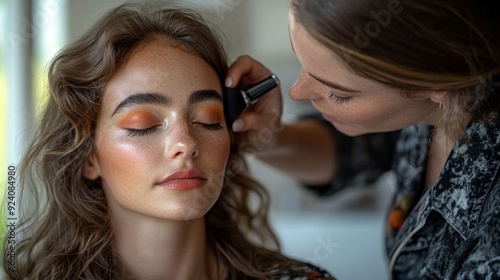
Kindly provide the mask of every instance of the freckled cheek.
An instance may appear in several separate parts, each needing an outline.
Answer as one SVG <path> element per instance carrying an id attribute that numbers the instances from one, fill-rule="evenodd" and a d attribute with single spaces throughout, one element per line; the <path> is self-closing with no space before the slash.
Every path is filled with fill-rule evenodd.
<path id="1" fill-rule="evenodd" d="M 388 114 L 388 110 L 382 106 L 382 107 L 374 105 L 368 104 L 356 104 L 352 102 L 351 104 L 345 104 L 341 105 L 335 104 L 330 106 L 331 111 L 335 113 L 333 114 L 339 122 L 350 123 L 360 125 L 369 125 L 376 124 L 386 119 Z"/>
<path id="2" fill-rule="evenodd" d="M 104 180 L 110 183 L 116 183 L 120 185 L 123 183 L 129 183 L 141 178 L 145 174 L 149 174 L 144 171 L 151 170 L 154 165 L 155 158 L 159 154 L 154 152 L 151 145 L 145 145 L 145 143 L 132 143 L 116 138 L 107 138 L 102 140 L 96 150 L 102 175 Z"/>
<path id="3" fill-rule="evenodd" d="M 222 169 L 226 165 L 228 158 L 230 147 L 230 140 L 228 135 L 223 137 L 215 137 L 210 140 L 205 142 L 206 159 L 207 157 L 213 165 L 218 167 L 218 169 Z"/>

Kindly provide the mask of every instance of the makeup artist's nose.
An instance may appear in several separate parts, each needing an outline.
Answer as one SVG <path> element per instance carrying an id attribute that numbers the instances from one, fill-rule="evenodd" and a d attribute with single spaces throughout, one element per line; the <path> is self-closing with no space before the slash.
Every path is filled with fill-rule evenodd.
<path id="1" fill-rule="evenodd" d="M 171 131 L 168 137 L 171 138 L 167 147 L 167 157 L 170 159 L 185 159 L 194 158 L 198 157 L 199 153 L 199 148 L 196 139 L 193 137 L 188 123 L 183 124 L 175 125 Z"/>
<path id="2" fill-rule="evenodd" d="M 314 84 L 311 80 L 311 77 L 302 69 L 297 78 L 296 82 L 292 86 L 289 91 L 290 97 L 294 100 L 314 100 L 322 98 L 318 93 L 314 91 Z"/>

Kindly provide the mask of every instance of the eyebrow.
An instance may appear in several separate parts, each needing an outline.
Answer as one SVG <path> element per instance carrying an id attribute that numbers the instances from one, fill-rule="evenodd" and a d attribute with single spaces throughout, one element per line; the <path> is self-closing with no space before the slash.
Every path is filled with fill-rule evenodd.
<path id="1" fill-rule="evenodd" d="M 337 90 L 346 92 L 351 93 L 359 93 L 360 91 L 348 88 L 332 82 L 324 80 L 310 73 L 308 73 L 310 76 L 324 85 L 335 89 Z"/>
<path id="2" fill-rule="evenodd" d="M 211 100 L 221 102 L 222 104 L 223 100 L 222 95 L 221 95 L 214 90 L 209 89 L 205 89 L 203 90 L 197 90 L 193 92 L 189 98 L 188 103 L 190 105 L 197 103 Z"/>
<path id="3" fill-rule="evenodd" d="M 145 93 L 137 93 L 129 96 L 118 104 L 118 105 L 113 112 L 112 116 L 124 109 L 137 105 L 149 104 L 154 105 L 169 106 L 171 103 L 171 98 L 162 94 L 153 92 L 149 92 Z M 201 90 L 197 90 L 192 92 L 188 100 L 188 106 L 193 104 L 211 100 L 217 101 L 221 103 L 223 102 L 222 96 L 214 90 L 208 89 Z"/>

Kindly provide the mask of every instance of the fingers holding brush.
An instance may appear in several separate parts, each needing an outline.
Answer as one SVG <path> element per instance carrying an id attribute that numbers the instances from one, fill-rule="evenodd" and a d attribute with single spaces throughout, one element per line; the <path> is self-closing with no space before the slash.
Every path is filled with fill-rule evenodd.
<path id="1" fill-rule="evenodd" d="M 228 70 L 227 76 L 225 82 L 225 86 L 229 88 L 244 87 L 249 85 L 254 84 L 267 77 L 271 75 L 271 71 L 262 64 L 251 57 L 247 55 L 242 55 L 235 60 L 232 64 Z"/>
<path id="2" fill-rule="evenodd" d="M 270 126 L 270 120 L 280 120 L 282 113 L 282 105 L 281 88 L 277 86 L 264 95 L 256 102 L 246 108 L 232 124 L 232 128 L 234 132 L 242 132 L 254 130 L 259 130 Z M 231 66 L 228 71 L 226 82 L 226 87 L 231 88 L 244 88 L 262 81 L 272 75 L 271 71 L 262 64 L 249 56 L 240 56 Z"/>

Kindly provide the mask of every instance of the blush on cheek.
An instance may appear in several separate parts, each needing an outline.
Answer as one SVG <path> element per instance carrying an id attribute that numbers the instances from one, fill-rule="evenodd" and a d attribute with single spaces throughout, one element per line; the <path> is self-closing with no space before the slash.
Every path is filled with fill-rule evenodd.
<path id="1" fill-rule="evenodd" d="M 224 153 L 222 152 L 215 155 L 214 156 L 214 161 L 217 165 L 218 166 L 222 166 L 221 169 L 221 170 L 225 170 L 225 166 L 226 166 L 228 160 L 229 152 Z"/>
<path id="2" fill-rule="evenodd" d="M 103 178 L 109 182 L 118 180 L 121 182 L 132 182 L 135 178 L 133 170 L 139 171 L 143 170 L 146 171 L 154 165 L 152 153 L 145 148 L 141 148 L 141 145 L 126 143 L 117 143 L 114 141 L 103 141 L 102 145 L 96 150 L 99 160 L 99 164 L 101 169 L 102 175 L 109 178 Z"/>
<path id="3" fill-rule="evenodd" d="M 228 159 L 230 148 L 230 143 L 229 136 L 224 135 L 226 136 L 219 138 L 215 138 L 211 143 L 207 150 L 210 154 L 207 158 L 212 158 L 212 161 L 218 165 L 216 166 L 220 166 L 225 165 Z"/>

